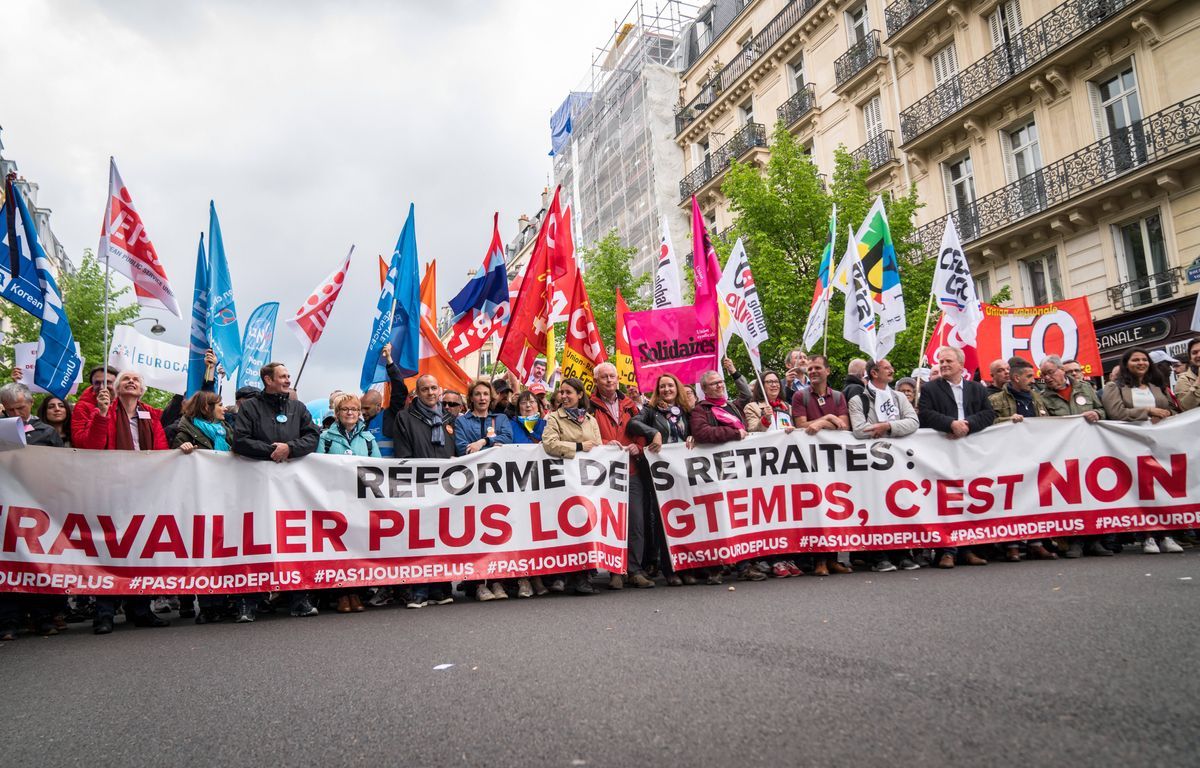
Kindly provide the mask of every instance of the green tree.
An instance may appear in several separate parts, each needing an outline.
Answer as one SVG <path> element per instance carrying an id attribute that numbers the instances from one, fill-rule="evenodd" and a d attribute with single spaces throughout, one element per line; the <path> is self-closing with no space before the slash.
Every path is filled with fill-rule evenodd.
<path id="1" fill-rule="evenodd" d="M 105 280 L 109 280 L 108 323 L 110 333 L 115 326 L 128 323 L 140 316 L 140 307 L 135 304 L 124 304 L 121 299 L 130 293 L 130 287 L 113 288 L 112 277 L 94 257 L 90 250 L 85 250 L 81 265 L 75 273 L 60 275 L 59 282 L 64 307 L 75 339 L 79 346 L 86 370 L 104 361 L 104 300 Z M 0 306 L 0 318 L 9 329 L 0 340 L 0 362 L 6 372 L 12 368 L 14 360 L 13 345 L 17 343 L 37 341 L 40 333 L 41 322 L 11 303 L 3 302 Z M 146 399 L 151 405 L 162 406 L 172 395 L 157 390 L 149 390 Z"/>
<path id="2" fill-rule="evenodd" d="M 765 365 L 780 367 L 787 352 L 801 344 L 821 255 L 827 239 L 830 213 L 836 202 L 838 221 L 832 259 L 835 266 L 846 249 L 848 227 L 859 228 L 876 196 L 866 183 L 870 174 L 866 162 L 856 162 L 842 146 L 835 150 L 832 180 L 827 184 L 802 146 L 781 121 L 775 129 L 765 170 L 735 161 L 722 186 L 735 218 L 734 231 L 717 247 L 724 259 L 738 237 L 744 239 L 771 336 L 762 349 Z M 916 364 L 932 279 L 933 261 L 923 260 L 920 248 L 911 241 L 914 212 L 921 206 L 914 188 L 902 197 L 883 196 L 899 260 L 908 324 L 888 356 L 899 369 Z M 835 367 L 843 368 L 848 360 L 862 353 L 842 338 L 842 299 L 835 299 L 827 321 L 828 354 Z M 742 345 L 733 345 L 733 355 L 743 370 L 748 363 Z"/>
<path id="3" fill-rule="evenodd" d="M 649 308 L 649 299 L 642 296 L 643 289 L 647 287 L 651 279 L 650 273 L 635 277 L 631 270 L 632 257 L 638 249 L 623 246 L 614 228 L 593 246 L 582 249 L 581 256 L 584 267 L 584 281 L 597 327 L 608 351 L 612 355 L 615 329 L 616 293 L 619 289 L 630 309 L 635 311 Z"/>

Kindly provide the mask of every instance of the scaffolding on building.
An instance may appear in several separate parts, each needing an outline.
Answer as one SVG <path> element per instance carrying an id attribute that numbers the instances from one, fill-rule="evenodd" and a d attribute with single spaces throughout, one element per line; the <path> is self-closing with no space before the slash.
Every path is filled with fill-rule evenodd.
<path id="1" fill-rule="evenodd" d="M 576 90 L 569 94 L 562 109 L 569 110 L 570 136 L 554 154 L 554 175 L 573 211 L 574 233 L 579 247 L 592 246 L 614 228 L 625 246 L 637 249 L 631 265 L 635 275 L 651 270 L 660 241 L 660 215 L 666 216 L 676 240 L 686 229 L 678 208 L 677 180 L 682 176 L 682 158 L 675 142 L 673 106 L 678 99 L 678 73 L 670 66 L 683 31 L 692 21 L 699 7 L 683 0 L 661 0 L 657 4 L 636 0 L 604 45 L 595 50 L 588 75 Z"/>

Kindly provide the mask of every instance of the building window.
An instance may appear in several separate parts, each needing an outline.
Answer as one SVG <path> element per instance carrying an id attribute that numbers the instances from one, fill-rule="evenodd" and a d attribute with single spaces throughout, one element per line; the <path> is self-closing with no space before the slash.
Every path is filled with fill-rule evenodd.
<path id="1" fill-rule="evenodd" d="M 958 223 L 960 233 L 965 236 L 973 236 L 977 231 L 977 222 L 974 208 L 975 194 L 972 160 L 969 154 L 955 160 L 942 163 L 943 177 L 948 211 L 953 214 Z"/>
<path id="2" fill-rule="evenodd" d="M 701 52 L 708 47 L 713 41 L 713 10 L 696 19 L 696 35 L 698 48 Z"/>
<path id="3" fill-rule="evenodd" d="M 1023 274 L 1024 294 L 1027 306 L 1037 306 L 1060 300 L 1063 298 L 1056 252 L 1052 250 L 1045 253 L 1022 260 L 1021 265 Z"/>
<path id="4" fill-rule="evenodd" d="M 754 43 L 754 35 L 752 30 L 748 30 L 742 39 L 738 40 L 738 45 L 747 64 L 751 63 L 757 59 L 757 50 Z"/>
<path id="5" fill-rule="evenodd" d="M 990 274 L 984 273 L 975 278 L 975 287 L 976 297 L 983 302 L 989 302 L 992 295 L 990 284 Z"/>
<path id="6" fill-rule="evenodd" d="M 705 226 L 711 237 L 716 232 L 716 214 L 714 210 L 713 212 L 703 213 L 703 218 Z"/>
<path id="7" fill-rule="evenodd" d="M 942 114 L 950 114 L 956 111 L 962 106 L 961 85 L 958 79 L 958 66 L 955 44 L 951 43 L 940 49 L 931 57 L 931 63 L 937 96 Z"/>
<path id="8" fill-rule="evenodd" d="M 746 125 L 754 122 L 754 107 L 753 96 L 739 105 L 739 120 L 741 125 Z"/>
<path id="9" fill-rule="evenodd" d="M 485 349 L 480 351 L 479 362 L 479 375 L 483 375 L 490 372 L 492 367 L 492 349 Z"/>
<path id="10" fill-rule="evenodd" d="M 806 83 L 803 54 L 801 55 L 788 64 L 788 76 L 791 83 L 791 95 L 803 91 Z"/>
<path id="11" fill-rule="evenodd" d="M 870 30 L 867 3 L 862 3 L 848 9 L 845 13 L 845 19 L 848 36 L 848 43 L 851 47 L 865 40 Z"/>
<path id="12" fill-rule="evenodd" d="M 1129 284 L 1126 305 L 1136 307 L 1167 299 L 1174 294 L 1174 279 L 1170 276 L 1160 212 L 1156 210 L 1152 214 L 1116 227 L 1115 239 L 1119 251 L 1118 260 L 1122 281 Z"/>
<path id="13" fill-rule="evenodd" d="M 1141 121 L 1142 115 L 1136 77 L 1132 62 L 1116 73 L 1088 84 L 1088 88 L 1097 138 L 1110 138 L 1114 167 L 1118 170 L 1125 170 L 1145 162 L 1147 158 L 1146 139 Z"/>
<path id="14" fill-rule="evenodd" d="M 1037 125 L 1032 118 L 1000 133 L 1006 178 L 1011 186 L 1010 192 L 1014 207 L 1018 208 L 1025 216 L 1045 208 L 1047 203 L 1045 181 L 1041 172 L 1042 163 Z"/>
<path id="15" fill-rule="evenodd" d="M 879 95 L 874 95 L 862 108 L 863 119 L 866 137 L 868 142 L 880 135 L 883 131 L 883 127 L 881 115 L 881 100 Z"/>
<path id="16" fill-rule="evenodd" d="M 1019 3 L 1015 0 L 1006 0 L 998 5 L 995 11 L 988 16 L 988 22 L 989 32 L 993 49 L 999 48 L 1018 39 L 1023 25 Z"/>
<path id="17" fill-rule="evenodd" d="M 706 138 L 693 144 L 693 167 L 698 167 L 707 162 L 711 153 L 709 139 Z"/>

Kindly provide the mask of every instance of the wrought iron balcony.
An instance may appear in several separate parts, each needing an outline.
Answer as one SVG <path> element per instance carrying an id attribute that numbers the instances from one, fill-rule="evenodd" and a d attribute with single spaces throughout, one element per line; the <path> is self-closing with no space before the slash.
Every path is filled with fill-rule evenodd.
<path id="1" fill-rule="evenodd" d="M 881 55 L 879 35 L 878 31 L 872 30 L 864 38 L 853 45 L 840 57 L 835 62 L 835 87 L 840 87 L 861 71 L 869 64 Z"/>
<path id="2" fill-rule="evenodd" d="M 755 35 L 735 58 L 714 75 L 709 82 L 692 100 L 676 111 L 676 133 L 681 133 L 705 111 L 723 91 L 749 70 L 753 64 L 791 30 L 803 16 L 815 6 L 818 0 L 792 0 Z"/>
<path id="3" fill-rule="evenodd" d="M 784 121 L 786 125 L 791 125 L 813 109 L 815 105 L 815 89 L 813 83 L 808 83 L 777 108 L 777 117 Z"/>
<path id="4" fill-rule="evenodd" d="M 871 173 L 875 172 L 890 162 L 897 160 L 894 145 L 894 132 L 886 129 L 870 139 L 863 145 L 851 153 L 851 158 L 858 164 L 866 162 Z"/>
<path id="5" fill-rule="evenodd" d="M 923 12 L 938 0 L 898 0 L 885 8 L 886 31 L 889 38 L 893 37 L 902 29 L 917 18 Z"/>
<path id="6" fill-rule="evenodd" d="M 1175 267 L 1164 271 L 1147 275 L 1109 288 L 1108 294 L 1115 311 L 1126 311 L 1168 299 L 1178 293 L 1183 273 L 1182 267 Z"/>
<path id="7" fill-rule="evenodd" d="M 679 182 L 681 199 L 685 200 L 726 169 L 736 159 L 754 147 L 767 147 L 767 133 L 764 125 L 757 123 L 747 123 L 726 142 L 716 149 L 696 168 Z"/>
<path id="8" fill-rule="evenodd" d="M 1010 80 L 1139 0 L 1068 0 L 1027 27 L 1011 39 L 940 85 L 900 114 L 902 141 L 907 144 Z"/>
<path id="9" fill-rule="evenodd" d="M 961 242 L 966 243 L 1076 197 L 1123 175 L 1200 144 L 1200 96 L 1194 96 L 1148 116 L 1144 119 L 995 191 L 956 211 L 954 217 Z M 936 254 L 948 215 L 944 216 L 918 229 L 914 235 L 927 257 Z"/>

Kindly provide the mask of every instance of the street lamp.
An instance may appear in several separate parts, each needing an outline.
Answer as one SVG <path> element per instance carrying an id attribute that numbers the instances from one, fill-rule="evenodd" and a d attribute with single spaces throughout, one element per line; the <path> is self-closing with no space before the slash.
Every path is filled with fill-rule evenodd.
<path id="1" fill-rule="evenodd" d="M 166 328 L 160 323 L 158 318 L 145 317 L 136 319 L 130 322 L 131 326 L 144 321 L 149 321 L 153 323 L 150 329 L 150 333 L 155 336 L 160 336 L 166 332 Z"/>

